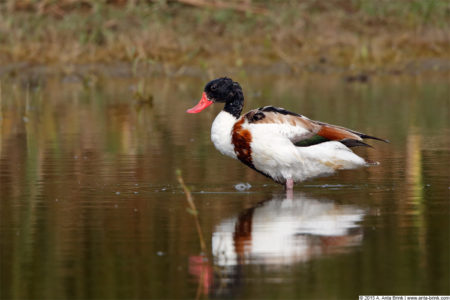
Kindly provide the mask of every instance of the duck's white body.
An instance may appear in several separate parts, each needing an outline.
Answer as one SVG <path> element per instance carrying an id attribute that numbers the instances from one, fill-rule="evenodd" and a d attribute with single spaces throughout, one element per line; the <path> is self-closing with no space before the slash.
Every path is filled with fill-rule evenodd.
<path id="1" fill-rule="evenodd" d="M 243 116 L 237 119 L 225 111 L 221 111 L 213 122 L 211 130 L 211 139 L 216 148 L 223 154 L 237 159 L 237 150 L 232 141 L 233 129 L 236 123 L 243 121 L 241 128 L 251 133 L 251 157 L 254 168 L 280 183 L 285 183 L 287 179 L 291 179 L 296 183 L 310 178 L 332 174 L 337 170 L 352 169 L 368 165 L 365 160 L 354 153 L 342 143 L 337 141 L 329 141 L 305 147 L 298 147 L 292 141 L 310 137 L 311 132 L 303 127 L 302 123 L 292 124 L 286 122 L 278 123 L 251 123 Z"/>

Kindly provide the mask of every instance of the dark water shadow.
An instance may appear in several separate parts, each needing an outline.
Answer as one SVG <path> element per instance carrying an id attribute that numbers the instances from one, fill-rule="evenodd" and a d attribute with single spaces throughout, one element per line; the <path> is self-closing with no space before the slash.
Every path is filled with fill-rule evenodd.
<path id="1" fill-rule="evenodd" d="M 205 256 L 189 256 L 189 273 L 197 278 L 199 286 L 198 295 L 202 294 L 212 297 L 227 297 L 239 295 L 244 289 L 245 285 L 255 274 L 247 274 L 247 266 L 257 267 L 256 272 L 272 272 L 279 273 L 295 264 L 302 264 L 317 258 L 354 251 L 361 243 L 363 236 L 363 231 L 360 224 L 366 214 L 365 210 L 353 205 L 339 205 L 332 201 L 325 199 L 318 199 L 302 193 L 294 193 L 293 195 L 275 194 L 270 199 L 264 200 L 232 217 L 221 221 L 214 229 L 211 239 L 211 247 L 212 259 Z"/>

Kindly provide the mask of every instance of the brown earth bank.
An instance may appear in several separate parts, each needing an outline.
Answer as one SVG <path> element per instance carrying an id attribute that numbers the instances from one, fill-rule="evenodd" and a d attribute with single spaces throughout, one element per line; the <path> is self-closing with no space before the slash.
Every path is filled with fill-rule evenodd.
<path id="1" fill-rule="evenodd" d="M 373 74 L 410 74 L 435 72 L 448 74 L 450 69 L 450 2 L 438 0 L 409 0 L 387 1 L 363 0 L 345 1 L 341 0 L 319 1 L 310 0 L 298 1 L 218 1 L 196 0 L 162 1 L 91 1 L 87 0 L 35 1 L 6 1 L 0 4 L 0 76 L 12 77 L 37 74 L 44 75 L 99 76 L 186 75 L 201 76 L 218 73 L 273 74 L 294 74 L 306 72 L 331 73 L 342 73 L 351 80 L 361 80 Z"/>

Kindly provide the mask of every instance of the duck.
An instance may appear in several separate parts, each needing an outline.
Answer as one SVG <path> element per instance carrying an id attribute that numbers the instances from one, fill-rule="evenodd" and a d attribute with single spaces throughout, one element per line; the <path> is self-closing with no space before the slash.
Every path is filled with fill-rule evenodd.
<path id="1" fill-rule="evenodd" d="M 312 120 L 303 115 L 289 111 L 283 108 L 272 106 L 266 106 L 251 110 L 241 116 L 244 104 L 244 95 L 240 84 L 227 77 L 220 77 L 209 82 L 205 86 L 200 101 L 186 112 L 191 114 L 198 113 L 215 103 L 224 103 L 223 110 L 217 115 L 212 124 L 211 131 L 211 140 L 218 151 L 227 156 L 240 161 L 252 169 L 282 185 L 289 191 L 293 190 L 294 184 L 317 177 L 328 176 L 340 170 L 346 170 L 372 166 L 380 163 L 368 161 L 354 153 L 350 148 L 359 146 L 373 147 L 363 141 L 369 139 L 385 142 L 389 141 L 340 126 Z"/>

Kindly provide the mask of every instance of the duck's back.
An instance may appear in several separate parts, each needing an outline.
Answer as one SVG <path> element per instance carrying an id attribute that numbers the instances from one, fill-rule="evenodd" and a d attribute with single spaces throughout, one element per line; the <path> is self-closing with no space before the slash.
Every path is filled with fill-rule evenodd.
<path id="1" fill-rule="evenodd" d="M 305 146 L 297 146 L 296 143 L 313 139 L 322 128 L 321 125 L 301 115 L 289 112 L 281 108 L 269 107 L 263 107 L 249 112 L 237 120 L 233 126 L 231 139 L 236 157 L 244 163 L 280 183 L 284 183 L 287 178 L 292 178 L 296 182 L 319 176 L 331 174 L 337 170 L 355 168 L 366 165 L 365 161 L 354 153 L 340 141 L 331 141 L 325 138 L 320 142 Z"/>

